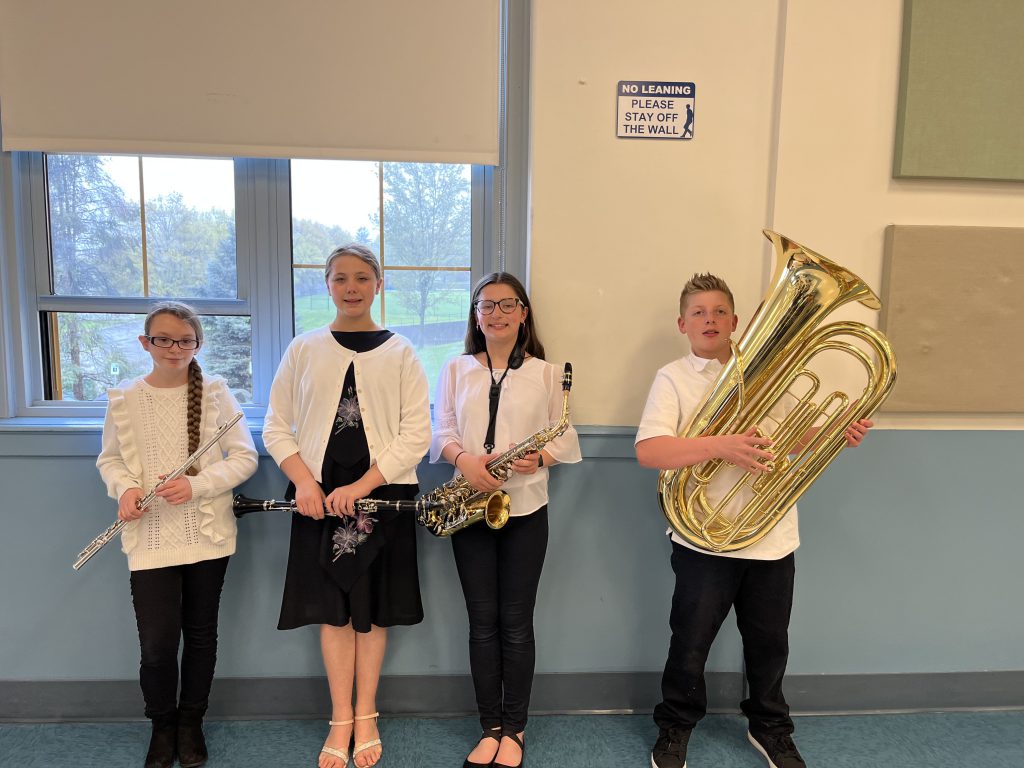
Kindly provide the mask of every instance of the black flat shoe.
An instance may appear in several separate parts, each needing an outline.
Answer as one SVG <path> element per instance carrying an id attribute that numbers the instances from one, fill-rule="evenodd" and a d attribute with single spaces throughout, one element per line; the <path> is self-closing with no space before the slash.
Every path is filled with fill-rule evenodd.
<path id="1" fill-rule="evenodd" d="M 500 743 L 501 735 L 501 727 L 482 731 L 480 741 L 486 738 L 491 738 Z M 463 768 L 492 768 L 494 761 L 493 759 L 486 763 L 480 763 L 472 762 L 467 758 L 463 764 Z"/>
<path id="2" fill-rule="evenodd" d="M 525 763 L 525 745 L 522 739 L 515 731 L 508 731 L 503 729 L 502 736 L 509 738 L 521 748 L 521 755 L 519 763 L 514 766 L 496 762 L 492 762 L 492 768 L 522 768 Z"/>

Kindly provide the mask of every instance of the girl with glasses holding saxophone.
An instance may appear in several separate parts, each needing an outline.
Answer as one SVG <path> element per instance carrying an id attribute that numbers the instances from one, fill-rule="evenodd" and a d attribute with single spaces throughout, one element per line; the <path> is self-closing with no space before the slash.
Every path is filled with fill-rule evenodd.
<path id="1" fill-rule="evenodd" d="M 141 650 L 140 677 L 147 718 L 152 720 L 152 733 L 145 768 L 171 768 L 176 754 L 182 768 L 193 768 L 206 762 L 207 751 L 202 728 L 215 667 L 220 596 L 228 562 L 236 547 L 236 531 L 231 491 L 251 476 L 257 468 L 257 453 L 244 418 L 228 430 L 184 475 L 163 484 L 159 482 L 241 409 L 223 379 L 205 377 L 194 357 L 204 341 L 200 321 L 193 309 L 176 301 L 157 304 L 146 318 L 140 342 L 154 360 L 151 373 L 110 389 L 98 468 L 111 497 L 119 500 L 119 519 L 126 522 L 121 545 L 127 556 Z M 145 488 L 156 488 L 153 503 L 141 508 Z M 181 640 L 180 697 L 178 651 Z"/>
<path id="2" fill-rule="evenodd" d="M 483 733 L 464 763 L 464 768 L 513 768 L 522 764 L 525 748 L 523 739 L 535 665 L 533 613 L 548 537 L 548 469 L 555 464 L 581 461 L 578 437 L 572 426 L 539 450 L 511 463 L 512 477 L 505 483 L 489 472 L 486 465 L 498 456 L 495 447 L 513 444 L 559 420 L 563 403 L 560 370 L 544 360 L 544 349 L 538 337 L 530 301 L 519 279 L 502 271 L 483 277 L 473 289 L 463 354 L 448 360 L 442 371 L 435 402 L 435 431 L 431 447 L 431 462 L 448 461 L 480 492 L 505 491 L 511 499 L 510 520 L 497 531 L 484 525 L 472 525 L 452 536 L 453 549 L 469 617 L 470 664 Z"/>

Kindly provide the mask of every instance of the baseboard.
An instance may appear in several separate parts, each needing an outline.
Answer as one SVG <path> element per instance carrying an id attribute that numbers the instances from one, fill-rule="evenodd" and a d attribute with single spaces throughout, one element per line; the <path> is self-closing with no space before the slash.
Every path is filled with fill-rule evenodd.
<path id="1" fill-rule="evenodd" d="M 784 691 L 794 714 L 822 714 L 1010 708 L 1024 708 L 1024 671 L 863 675 L 788 675 Z M 138 681 L 0 681 L 0 721 L 85 721 L 138 719 L 143 708 Z M 535 679 L 531 704 L 532 713 L 649 713 L 660 698 L 660 672 L 620 673 L 539 674 Z M 324 718 L 331 710 L 325 678 L 305 677 L 301 678 L 223 678 L 215 680 L 208 717 L 215 719 Z M 467 716 L 475 711 L 472 685 L 467 675 L 444 676 L 383 676 L 378 693 L 379 710 L 388 715 L 413 716 Z M 710 712 L 736 712 L 744 694 L 742 674 L 737 672 L 713 672 L 706 675 Z"/>

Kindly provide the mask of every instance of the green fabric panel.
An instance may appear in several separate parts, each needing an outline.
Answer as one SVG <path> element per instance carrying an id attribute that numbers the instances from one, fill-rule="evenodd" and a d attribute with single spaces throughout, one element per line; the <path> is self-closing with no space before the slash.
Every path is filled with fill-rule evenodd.
<path id="1" fill-rule="evenodd" d="M 1024 2 L 1016 0 L 905 0 L 902 57 L 894 169 L 894 177 L 922 177 L 1024 180 Z"/>

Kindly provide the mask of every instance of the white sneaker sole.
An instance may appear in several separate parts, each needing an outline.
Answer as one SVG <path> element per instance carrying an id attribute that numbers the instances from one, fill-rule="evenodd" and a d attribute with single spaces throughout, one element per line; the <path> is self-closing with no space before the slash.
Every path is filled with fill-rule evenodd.
<path id="1" fill-rule="evenodd" d="M 654 759 L 653 753 L 652 751 L 650 760 L 651 762 L 651 767 L 654 768 L 659 768 Z M 687 765 L 685 761 L 682 767 L 683 768 L 687 768 Z"/>
<path id="2" fill-rule="evenodd" d="M 752 735 L 748 730 L 747 736 L 748 740 L 754 747 L 766 760 L 770 768 L 778 768 L 776 765 L 767 754 L 764 749 Z"/>

